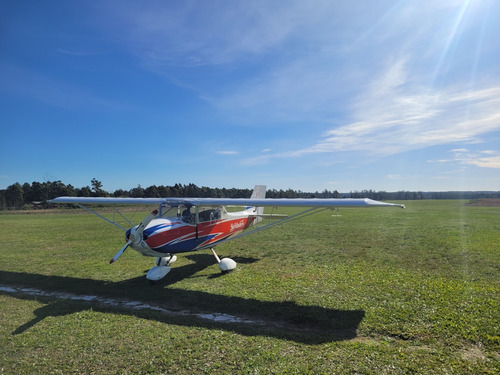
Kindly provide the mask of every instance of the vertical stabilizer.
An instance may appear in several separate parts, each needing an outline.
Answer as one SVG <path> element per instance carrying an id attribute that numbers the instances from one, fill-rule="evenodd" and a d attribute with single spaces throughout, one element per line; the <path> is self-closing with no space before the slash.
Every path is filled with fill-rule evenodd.
<path id="1" fill-rule="evenodd" d="M 254 189 L 250 199 L 264 199 L 266 194 L 266 186 L 264 185 L 256 185 Z"/>
<path id="2" fill-rule="evenodd" d="M 256 185 L 251 196 L 251 199 L 264 199 L 266 195 L 266 186 L 264 185 Z M 264 207 L 254 207 L 254 212 L 258 215 L 262 215 L 264 212 Z M 257 216 L 256 220 L 254 222 L 255 224 L 259 222 L 264 219 L 261 217 Z"/>

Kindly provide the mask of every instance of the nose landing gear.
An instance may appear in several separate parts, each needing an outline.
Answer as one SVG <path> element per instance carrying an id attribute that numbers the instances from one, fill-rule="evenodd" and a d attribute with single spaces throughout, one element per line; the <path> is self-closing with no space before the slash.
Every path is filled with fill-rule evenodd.
<path id="1" fill-rule="evenodd" d="M 169 255 L 165 257 L 160 257 L 156 259 L 156 266 L 150 269 L 147 274 L 146 279 L 151 283 L 149 284 L 154 284 L 161 279 L 167 275 L 171 270 L 170 264 L 174 263 L 178 258 L 174 255 Z"/>

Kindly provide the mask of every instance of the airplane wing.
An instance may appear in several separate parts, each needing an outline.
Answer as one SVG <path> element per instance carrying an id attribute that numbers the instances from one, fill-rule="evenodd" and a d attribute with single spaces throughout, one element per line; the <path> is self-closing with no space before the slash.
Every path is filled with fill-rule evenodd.
<path id="1" fill-rule="evenodd" d="M 347 198 L 341 199 L 312 199 L 290 198 L 276 198 L 258 199 L 224 198 L 176 198 L 181 201 L 196 205 L 208 205 L 237 206 L 278 207 L 282 206 L 295 207 L 364 207 L 387 206 L 396 206 L 400 207 L 404 205 L 376 201 L 367 198 L 359 199 L 351 199 Z M 171 198 L 167 198 L 163 201 L 166 203 L 174 202 Z"/>
<path id="2" fill-rule="evenodd" d="M 174 197 L 170 198 L 134 198 L 90 197 L 59 197 L 48 201 L 50 203 L 94 204 L 143 204 L 163 204 L 175 205 L 184 204 L 214 206 L 241 206 L 272 207 L 288 206 L 289 207 L 378 207 L 391 206 L 405 208 L 403 204 L 387 203 L 366 198 L 356 199 L 351 198 L 319 199 L 288 198 L 262 199 L 234 198 L 178 198 Z"/>
<path id="3" fill-rule="evenodd" d="M 341 199 L 313 199 L 293 198 L 243 199 L 235 198 L 231 199 L 225 198 L 185 198 L 194 205 L 224 205 L 229 206 L 233 205 L 238 206 L 278 207 L 282 206 L 295 207 L 365 207 L 388 206 L 396 206 L 400 207 L 404 205 L 377 201 L 366 198 L 358 199 L 345 198 Z"/>
<path id="4" fill-rule="evenodd" d="M 47 201 L 50 203 L 56 203 L 79 204 L 118 204 L 122 205 L 133 204 L 137 204 L 141 205 L 148 204 L 159 204 L 165 202 L 166 198 L 125 198 L 103 197 L 73 197 L 63 196 Z"/>

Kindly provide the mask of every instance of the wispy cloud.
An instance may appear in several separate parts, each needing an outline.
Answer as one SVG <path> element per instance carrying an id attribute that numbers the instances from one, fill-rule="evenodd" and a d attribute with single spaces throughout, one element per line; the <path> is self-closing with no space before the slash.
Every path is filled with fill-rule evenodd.
<path id="1" fill-rule="evenodd" d="M 202 97 L 225 113 L 247 121 L 266 120 L 270 122 L 310 121 L 336 124 L 345 119 L 352 121 L 335 131 L 351 133 L 350 129 L 369 132 L 370 128 L 375 126 L 394 130 L 393 121 L 403 122 L 409 125 L 427 118 L 437 119 L 439 113 L 447 106 L 468 98 L 456 98 L 447 104 L 444 95 L 479 95 L 476 88 L 453 88 L 450 83 L 446 89 L 437 85 L 446 83 L 445 77 L 453 82 L 455 73 L 448 66 L 459 39 L 472 26 L 465 21 L 473 17 L 465 17 L 463 2 L 453 1 L 444 1 L 437 4 L 427 4 L 423 7 L 401 2 L 397 5 L 374 7 L 358 19 L 349 10 L 342 7 L 329 7 L 322 2 L 321 15 L 308 9 L 298 9 L 295 4 L 289 7 L 295 12 L 299 12 L 309 25 L 307 29 L 298 22 L 283 23 L 279 16 L 275 28 L 286 31 L 286 37 L 274 40 L 273 48 L 286 52 L 277 60 L 267 59 L 265 68 L 258 64 L 260 55 L 253 60 L 257 74 L 240 77 L 239 83 L 228 86 L 221 86 L 219 91 L 203 92 Z M 342 35 L 340 36 L 336 25 L 342 25 Z M 399 111 L 403 111 L 401 118 L 394 118 Z M 443 22 L 443 14 L 447 15 L 449 21 Z M 326 139 L 335 133 L 325 133 Z M 343 141 L 351 147 L 346 136 Z M 358 142 L 359 138 L 353 138 L 351 142 Z M 348 102 L 355 95 L 357 100 Z"/>
<path id="2" fill-rule="evenodd" d="M 226 117 L 253 124 L 303 122 L 322 123 L 324 131 L 312 141 L 313 134 L 308 134 L 309 147 L 266 154 L 244 160 L 245 164 L 265 164 L 274 158 L 297 157 L 315 154 L 353 151 L 386 156 L 438 145 L 480 142 L 487 133 L 500 130 L 500 83 L 472 84 L 450 68 L 454 54 L 463 39 L 477 37 L 470 33 L 484 7 L 464 1 L 449 0 L 422 6 L 404 2 L 367 6 L 368 12 L 359 12 L 353 7 L 322 1 L 310 5 L 299 1 L 282 4 L 264 2 L 250 8 L 246 3 L 234 2 L 224 7 L 213 7 L 202 2 L 176 4 L 166 7 L 156 3 L 146 8 L 131 4 L 114 10 L 113 26 L 149 67 L 154 66 L 155 71 L 168 71 L 173 66 L 191 69 L 227 65 L 233 73 L 242 69 L 238 64 L 245 63 L 244 73 L 236 79 L 217 79 L 217 85 L 204 84 L 207 76 L 191 75 L 195 70 L 184 71 L 173 78 L 177 85 L 189 88 L 222 112 Z M 226 155 L 235 155 L 234 151 L 220 151 Z"/>
<path id="3" fill-rule="evenodd" d="M 500 169 L 500 154 L 499 156 L 487 157 L 481 157 L 474 160 L 470 160 L 466 161 L 467 164 L 471 164 L 479 167 L 488 168 L 493 168 Z"/>
<path id="4" fill-rule="evenodd" d="M 450 164 L 451 163 L 459 163 L 463 165 L 472 165 L 483 168 L 489 168 L 500 169 L 500 151 L 494 150 L 471 151 L 467 149 L 462 148 L 460 149 L 453 149 L 449 152 L 453 154 L 453 157 L 449 159 L 429 160 L 429 162 L 436 163 Z"/>
<path id="5" fill-rule="evenodd" d="M 220 151 L 217 151 L 217 154 L 224 155 L 238 155 L 239 153 L 238 151 L 232 150 L 224 150 Z"/>
<path id="6" fill-rule="evenodd" d="M 133 41 L 132 46 L 137 52 L 142 51 L 141 56 L 148 61 L 175 66 L 200 66 L 225 64 L 237 61 L 246 56 L 264 53 L 286 40 L 289 34 L 297 31 L 298 26 L 307 24 L 311 17 L 304 19 L 303 14 L 320 13 L 322 5 L 316 7 L 300 2 L 273 3 L 257 1 L 250 6 L 245 2 L 231 2 L 223 4 L 199 2 L 170 2 L 166 7 L 164 2 L 150 2 L 147 7 L 131 1 L 126 5 L 102 5 L 112 16 L 113 27 L 122 34 L 118 37 Z"/>
<path id="7" fill-rule="evenodd" d="M 454 153 L 454 160 L 460 162 L 461 164 L 472 165 L 483 168 L 491 168 L 500 169 L 500 151 L 492 150 L 485 150 L 477 152 L 471 152 L 466 149 L 455 149 L 450 151 Z"/>
<path id="8" fill-rule="evenodd" d="M 490 132 L 500 131 L 500 84 L 470 90 L 467 85 L 456 85 L 439 90 L 431 90 L 412 84 L 405 69 L 405 58 L 395 63 L 368 85 L 366 93 L 355 99 L 351 116 L 354 120 L 347 124 L 325 132 L 315 145 L 290 153 L 290 156 L 318 153 L 348 151 L 365 151 L 373 154 L 390 155 L 431 146 L 466 142 L 478 142 Z"/>
<path id="9" fill-rule="evenodd" d="M 66 55 L 78 57 L 91 57 L 98 56 L 106 54 L 109 54 L 109 52 L 103 49 L 96 49 L 74 48 L 70 49 L 58 48 L 57 51 L 58 52 L 64 55 Z"/>

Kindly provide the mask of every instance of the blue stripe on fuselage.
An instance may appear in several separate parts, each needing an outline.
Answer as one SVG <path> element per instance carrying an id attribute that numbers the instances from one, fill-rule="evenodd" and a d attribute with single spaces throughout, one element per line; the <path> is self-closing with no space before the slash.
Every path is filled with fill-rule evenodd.
<path id="1" fill-rule="evenodd" d="M 215 246 L 218 241 L 209 244 L 201 245 L 213 239 L 218 234 L 211 234 L 197 238 L 192 238 L 181 241 L 171 241 L 171 242 L 158 247 L 153 248 L 151 249 L 158 252 L 167 253 L 174 253 L 189 252 Z M 219 239 L 221 240 L 225 239 L 227 236 Z"/>

